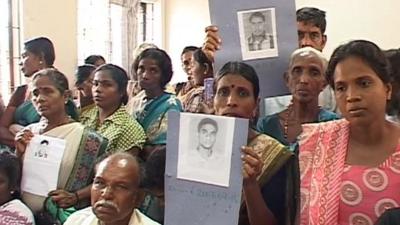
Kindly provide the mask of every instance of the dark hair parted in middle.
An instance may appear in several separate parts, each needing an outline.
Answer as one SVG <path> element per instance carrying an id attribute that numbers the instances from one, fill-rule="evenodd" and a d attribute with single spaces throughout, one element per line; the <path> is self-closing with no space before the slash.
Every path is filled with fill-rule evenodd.
<path id="1" fill-rule="evenodd" d="M 148 58 L 156 61 L 159 68 L 160 68 L 161 72 L 161 84 L 160 84 L 162 88 L 165 88 L 166 84 L 171 80 L 173 73 L 171 60 L 169 56 L 164 50 L 156 48 L 145 49 L 141 54 L 140 52 L 139 56 L 135 59 L 134 66 L 133 65 L 134 69 L 136 72 L 138 69 L 139 64 L 142 59 Z"/>
<path id="2" fill-rule="evenodd" d="M 56 69 L 52 68 L 46 68 L 48 69 L 43 69 L 35 73 L 32 80 L 35 80 L 41 77 L 47 77 L 57 89 L 61 94 L 64 94 L 69 88 L 68 80 L 64 74 Z"/>
<path id="3" fill-rule="evenodd" d="M 37 38 L 31 39 L 24 42 L 24 46 L 25 50 L 30 52 L 37 56 L 42 57 L 45 62 L 47 66 L 53 66 L 55 59 L 55 52 L 53 43 L 47 38 L 45 37 L 39 37 Z"/>
<path id="4" fill-rule="evenodd" d="M 35 80 L 41 77 L 47 77 L 58 91 L 62 94 L 63 94 L 67 91 L 69 91 L 69 85 L 68 80 L 64 74 L 58 70 L 54 68 L 47 68 L 39 71 L 34 74 L 32 80 Z M 69 99 L 66 104 L 66 108 L 67 114 L 71 116 L 74 120 L 79 120 L 79 115 L 77 111 L 77 109 L 74 103 L 71 99 Z"/>
<path id="5" fill-rule="evenodd" d="M 95 73 L 101 71 L 108 71 L 110 76 L 117 84 L 119 93 L 122 94 L 121 102 L 125 105 L 128 101 L 127 89 L 128 77 L 127 72 L 122 68 L 116 65 L 112 64 L 104 64 L 97 68 L 94 72 Z"/>
<path id="6" fill-rule="evenodd" d="M 350 57 L 356 57 L 362 60 L 376 73 L 383 83 L 387 84 L 391 81 L 390 72 L 390 65 L 383 51 L 374 43 L 369 41 L 363 40 L 355 40 L 339 46 L 335 49 L 332 55 L 328 65 L 326 75 L 326 79 L 332 88 L 334 89 L 334 75 L 337 64 L 341 62 Z"/>
<path id="7" fill-rule="evenodd" d="M 216 82 L 214 82 L 214 93 L 216 90 L 216 85 L 221 78 L 228 74 L 241 76 L 242 77 L 251 83 L 253 87 L 253 92 L 255 100 L 257 100 L 259 96 L 259 79 L 257 74 L 253 67 L 248 64 L 241 62 L 234 61 L 230 61 L 223 65 L 223 66 L 217 73 L 216 78 Z"/>

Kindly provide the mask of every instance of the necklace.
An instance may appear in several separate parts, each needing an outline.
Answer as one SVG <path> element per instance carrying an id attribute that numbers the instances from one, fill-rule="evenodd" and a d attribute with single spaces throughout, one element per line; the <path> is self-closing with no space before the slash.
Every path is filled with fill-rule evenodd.
<path id="1" fill-rule="evenodd" d="M 291 111 L 292 113 L 293 106 L 292 108 L 292 103 L 290 103 L 285 114 L 283 119 L 284 131 L 284 139 L 288 141 L 288 132 L 289 118 Z"/>

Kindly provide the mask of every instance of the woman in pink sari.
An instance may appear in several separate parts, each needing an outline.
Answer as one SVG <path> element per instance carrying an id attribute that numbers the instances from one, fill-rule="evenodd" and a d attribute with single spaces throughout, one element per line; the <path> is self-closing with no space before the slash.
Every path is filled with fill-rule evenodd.
<path id="1" fill-rule="evenodd" d="M 328 66 L 327 75 L 327 80 L 334 90 L 337 103 L 342 114 L 345 119 L 317 124 L 304 125 L 300 143 L 300 153 L 301 203 L 300 224 L 319 224 L 323 225 L 344 224 L 373 224 L 386 209 L 400 206 L 400 146 L 399 142 L 400 132 L 399 126 L 386 120 L 385 115 L 386 102 L 390 100 L 392 88 L 390 82 L 389 65 L 382 51 L 372 42 L 356 40 L 338 47 L 334 52 Z"/>

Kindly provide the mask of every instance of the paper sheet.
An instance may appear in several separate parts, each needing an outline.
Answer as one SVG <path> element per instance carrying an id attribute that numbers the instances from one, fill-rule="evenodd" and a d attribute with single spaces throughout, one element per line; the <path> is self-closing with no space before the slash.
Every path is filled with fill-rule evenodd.
<path id="1" fill-rule="evenodd" d="M 24 157 L 21 189 L 23 192 L 27 192 L 41 196 L 47 196 L 50 190 L 55 190 L 57 187 L 60 167 L 66 145 L 66 141 L 62 139 L 40 135 L 35 135 L 31 140 L 26 149 Z"/>

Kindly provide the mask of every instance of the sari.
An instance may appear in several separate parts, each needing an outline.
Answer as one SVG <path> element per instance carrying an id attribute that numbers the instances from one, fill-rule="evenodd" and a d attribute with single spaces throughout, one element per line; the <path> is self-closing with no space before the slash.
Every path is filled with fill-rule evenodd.
<path id="1" fill-rule="evenodd" d="M 254 151 L 258 154 L 263 162 L 262 172 L 257 179 L 260 186 L 264 201 L 274 215 L 278 222 L 278 224 L 291 225 L 296 223 L 298 213 L 299 201 L 299 183 L 298 164 L 296 156 L 284 146 L 274 139 L 264 134 L 259 134 L 248 143 L 248 146 L 253 147 Z M 242 202 L 239 220 L 239 225 L 245 225 L 249 224 L 249 220 L 247 214 L 245 202 Z"/>
<path id="2" fill-rule="evenodd" d="M 73 122 L 52 129 L 42 134 L 44 135 L 64 139 L 66 140 L 66 148 L 61 163 L 59 172 L 57 188 L 67 190 L 65 191 L 74 192 L 87 186 L 92 183 L 92 181 L 94 174 L 94 167 L 97 159 L 103 155 L 107 146 L 108 141 L 96 133 L 86 128 L 78 122 Z M 27 205 L 35 212 L 41 210 L 46 197 L 24 192 L 22 194 L 22 198 Z M 38 134 L 42 123 L 37 123 L 27 127 L 35 134 Z"/>
<path id="3" fill-rule="evenodd" d="M 162 95 L 154 99 L 148 100 L 144 95 L 140 100 L 140 107 L 136 108 L 138 109 L 133 115 L 142 126 L 143 127 L 148 138 L 145 144 L 155 145 L 166 144 L 167 120 L 167 113 L 170 111 L 182 112 L 182 107 L 180 102 L 175 95 L 165 92 Z"/>
<path id="4" fill-rule="evenodd" d="M 182 101 L 183 108 L 185 112 L 198 113 L 200 112 L 200 103 L 204 102 L 204 93 L 205 89 L 204 86 L 198 86 L 200 87 L 195 87 L 190 90 L 186 95 L 186 96 Z"/>
<path id="5" fill-rule="evenodd" d="M 384 209 L 396 207 L 400 203 L 398 191 L 399 177 L 400 145 L 398 145 L 396 151 L 377 167 L 371 167 L 346 164 L 346 157 L 348 149 L 350 128 L 348 121 L 344 119 L 316 124 L 309 124 L 303 125 L 303 134 L 301 135 L 299 156 L 301 185 L 300 189 L 301 193 L 300 224 L 316 224 L 325 225 L 348 224 L 373 224 L 374 218 L 379 216 Z"/>
<path id="6" fill-rule="evenodd" d="M 349 124 L 345 119 L 315 124 L 309 124 L 303 125 L 303 132 L 300 137 L 299 146 L 300 144 L 299 155 L 300 173 L 301 185 L 300 189 L 301 195 L 300 218 L 300 224 L 322 224 L 326 225 L 337 224 L 338 220 L 341 179 L 341 176 L 344 168 L 349 136 Z"/>

